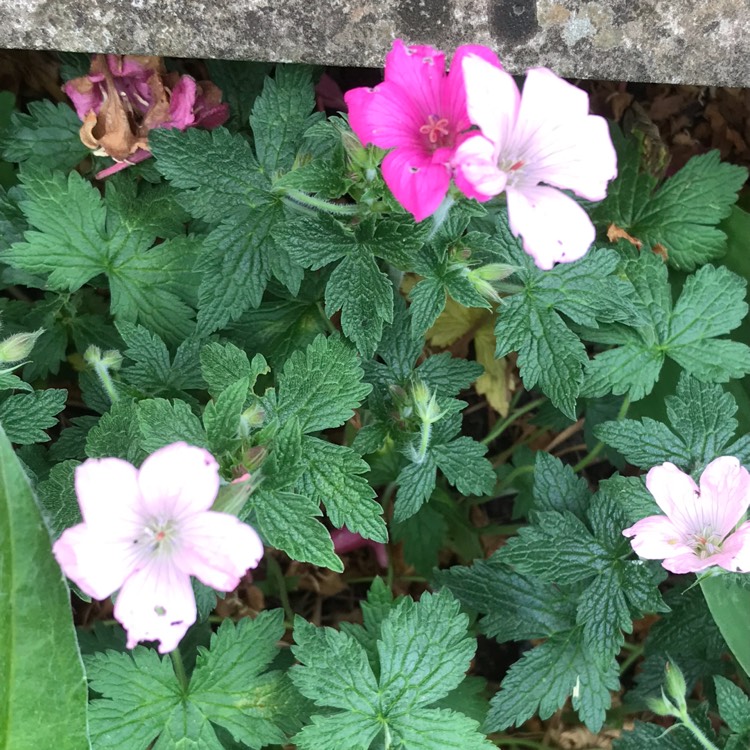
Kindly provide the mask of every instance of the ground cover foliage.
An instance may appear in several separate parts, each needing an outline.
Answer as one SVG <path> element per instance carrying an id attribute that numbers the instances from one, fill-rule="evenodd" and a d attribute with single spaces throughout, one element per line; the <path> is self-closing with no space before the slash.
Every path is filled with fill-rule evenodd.
<path id="1" fill-rule="evenodd" d="M 385 152 L 359 144 L 343 116 L 316 105 L 317 68 L 213 61 L 205 69 L 231 107 L 229 119 L 219 129 L 151 130 L 149 159 L 100 181 L 94 176 L 112 162 L 81 145 L 77 114 L 66 101 L 25 101 L 0 93 L 0 545 L 0 645 L 0 736 L 9 748 L 41 747 L 52 735 L 60 748 L 299 748 L 303 750 L 423 750 L 566 747 L 740 750 L 750 743 L 749 575 L 678 576 L 636 556 L 622 530 L 659 511 L 644 482 L 645 471 L 668 461 L 696 479 L 715 458 L 732 455 L 750 467 L 750 328 L 747 322 L 748 216 L 737 203 L 748 172 L 708 151 L 671 170 L 642 131 L 611 124 L 619 170 L 603 202 L 580 202 L 597 228 L 595 244 L 581 260 L 540 271 L 511 230 L 504 202 L 478 203 L 457 195 L 446 216 L 417 223 L 395 200 L 377 169 Z M 73 586 L 73 615 L 49 545 L 81 518 L 74 485 L 75 468 L 91 458 L 117 457 L 138 466 L 157 449 L 181 441 L 206 449 L 217 459 L 223 483 L 216 505 L 256 528 L 267 548 L 263 562 L 229 595 L 194 582 L 199 618 L 170 659 L 147 643 L 129 651 L 109 603 L 96 603 Z M 88 72 L 88 57 L 70 55 L 58 69 L 64 81 Z M 353 551 L 341 551 L 342 528 L 360 537 Z M 371 549 L 388 552 L 382 569 Z"/>

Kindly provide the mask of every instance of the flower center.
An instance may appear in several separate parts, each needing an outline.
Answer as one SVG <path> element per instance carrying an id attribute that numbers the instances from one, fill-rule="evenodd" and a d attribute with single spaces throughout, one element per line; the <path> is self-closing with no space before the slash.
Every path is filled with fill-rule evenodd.
<path id="1" fill-rule="evenodd" d="M 133 540 L 134 544 L 138 544 L 142 550 L 152 555 L 157 554 L 169 554 L 173 550 L 178 537 L 178 528 L 173 519 L 164 519 L 154 518 L 148 520 L 141 534 Z"/>
<path id="2" fill-rule="evenodd" d="M 447 118 L 439 118 L 438 115 L 431 114 L 428 118 L 427 123 L 421 126 L 419 130 L 421 134 L 426 135 L 430 145 L 437 146 L 439 142 L 442 145 L 444 141 L 450 134 L 449 122 Z"/>
<path id="3" fill-rule="evenodd" d="M 723 538 L 712 529 L 708 527 L 695 534 L 689 543 L 693 548 L 696 554 L 700 559 L 704 559 L 721 551 L 721 546 Z"/>

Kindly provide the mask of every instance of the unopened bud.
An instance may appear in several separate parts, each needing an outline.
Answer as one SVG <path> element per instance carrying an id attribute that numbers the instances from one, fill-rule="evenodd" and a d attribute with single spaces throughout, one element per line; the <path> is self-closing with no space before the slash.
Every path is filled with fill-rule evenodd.
<path id="1" fill-rule="evenodd" d="M 436 394 L 430 392 L 429 388 L 422 381 L 416 381 L 412 388 L 412 398 L 416 412 L 420 419 L 425 424 L 433 424 L 441 419 L 444 413 L 439 407 L 437 401 Z"/>
<path id="2" fill-rule="evenodd" d="M 676 706 L 682 710 L 686 710 L 686 695 L 687 689 L 686 682 L 682 673 L 678 666 L 668 661 L 665 668 L 665 682 L 667 695 L 674 702 Z"/>
<path id="3" fill-rule="evenodd" d="M 468 272 L 467 277 L 478 293 L 485 298 L 494 302 L 499 302 L 501 298 L 494 286 L 493 282 L 501 281 L 511 275 L 516 269 L 512 266 L 506 264 L 494 263 L 479 267 Z"/>
<path id="4" fill-rule="evenodd" d="M 228 484 L 221 486 L 211 509 L 214 511 L 228 513 L 236 516 L 239 515 L 250 496 L 260 483 L 262 477 L 247 472 L 242 475 Z"/>
<path id="5" fill-rule="evenodd" d="M 261 445 L 257 445 L 247 450 L 243 461 L 243 465 L 250 473 L 257 471 L 265 461 L 268 455 L 268 451 L 266 447 Z"/>
<path id="6" fill-rule="evenodd" d="M 247 408 L 241 415 L 241 428 L 244 434 L 248 434 L 262 425 L 265 419 L 265 411 L 259 403 L 256 403 Z"/>
<path id="7" fill-rule="evenodd" d="M 653 713 L 659 716 L 671 716 L 676 717 L 680 715 L 675 706 L 668 700 L 662 691 L 661 697 L 657 698 L 651 697 L 646 699 L 647 706 Z"/>
<path id="8" fill-rule="evenodd" d="M 27 359 L 40 335 L 45 332 L 43 328 L 31 333 L 24 332 L 15 334 L 0 342 L 0 364 L 8 364 Z"/>
<path id="9" fill-rule="evenodd" d="M 123 358 L 119 351 L 115 350 L 105 350 L 103 353 L 96 345 L 90 345 L 86 350 L 84 354 L 84 359 L 89 365 L 114 370 L 119 370 L 122 365 Z"/>

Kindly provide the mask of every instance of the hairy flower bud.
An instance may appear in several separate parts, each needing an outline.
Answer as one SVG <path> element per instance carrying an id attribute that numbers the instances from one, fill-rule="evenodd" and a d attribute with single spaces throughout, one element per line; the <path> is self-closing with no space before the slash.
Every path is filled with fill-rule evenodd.
<path id="1" fill-rule="evenodd" d="M 29 333 L 25 332 L 14 334 L 0 342 L 0 364 L 9 364 L 18 362 L 27 358 L 31 352 L 39 336 L 44 333 L 44 329 L 38 329 L 37 331 Z"/>

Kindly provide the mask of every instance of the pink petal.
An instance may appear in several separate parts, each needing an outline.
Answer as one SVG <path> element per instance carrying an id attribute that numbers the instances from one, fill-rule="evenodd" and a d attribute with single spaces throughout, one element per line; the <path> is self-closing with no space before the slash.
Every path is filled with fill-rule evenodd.
<path id="1" fill-rule="evenodd" d="M 174 554 L 174 562 L 184 574 L 193 575 L 206 585 L 221 591 L 230 591 L 236 588 L 246 571 L 257 566 L 264 553 L 263 544 L 257 533 L 248 525 L 243 523 L 233 515 L 209 511 L 191 516 L 180 524 L 180 550 Z"/>
<path id="2" fill-rule="evenodd" d="M 459 133 L 469 128 L 471 124 L 467 110 L 465 82 L 462 64 L 464 59 L 470 55 L 487 61 L 495 68 L 502 69 L 502 66 L 496 54 L 487 47 L 479 45 L 463 45 L 458 47 L 452 58 L 449 72 L 443 87 L 443 105 L 442 112 L 448 119 L 455 132 Z"/>
<path id="3" fill-rule="evenodd" d="M 468 115 L 471 122 L 478 125 L 483 135 L 495 145 L 496 154 L 503 153 L 512 145 L 520 103 L 520 94 L 514 80 L 509 74 L 482 58 L 470 54 L 464 58 L 462 64 L 466 89 Z"/>
<path id="4" fill-rule="evenodd" d="M 136 152 L 123 161 L 117 162 L 111 166 L 100 171 L 95 176 L 97 180 L 101 180 L 127 168 L 152 156 L 151 152 L 147 150 L 139 148 Z"/>
<path id="5" fill-rule="evenodd" d="M 220 482 L 217 462 L 207 450 L 179 442 L 163 447 L 152 454 L 143 462 L 138 475 L 138 481 L 145 508 L 155 515 L 173 519 L 179 519 L 209 509 L 217 494 Z"/>
<path id="6" fill-rule="evenodd" d="M 109 540 L 120 538 L 125 539 L 136 538 L 143 528 L 143 510 L 137 470 L 129 462 L 116 458 L 96 458 L 87 460 L 75 469 L 75 490 L 84 521 L 91 531 Z"/>
<path id="7" fill-rule="evenodd" d="M 668 461 L 661 465 L 650 469 L 646 478 L 646 486 L 658 505 L 673 522 L 680 532 L 686 535 L 690 535 L 700 531 L 702 526 L 699 500 L 698 495 L 698 487 L 689 475 L 683 472 L 676 466 Z"/>
<path id="8" fill-rule="evenodd" d="M 524 250 L 533 257 L 538 267 L 542 269 L 551 269 L 555 262 L 572 262 L 584 256 L 595 238 L 595 229 L 586 212 L 572 199 L 554 188 L 539 186 L 507 189 L 508 210 L 510 227 L 514 234 L 522 237 Z"/>
<path id="9" fill-rule="evenodd" d="M 220 103 L 209 107 L 205 107 L 197 103 L 194 113 L 196 118 L 194 125 L 210 130 L 214 129 L 221 126 L 229 119 L 230 113 L 230 109 L 228 103 Z"/>
<path id="10" fill-rule="evenodd" d="M 498 169 L 496 149 L 491 141 L 481 135 L 473 135 L 466 140 L 458 147 L 454 159 L 455 171 L 454 178 L 456 185 L 467 197 L 474 198 L 480 201 L 487 201 L 492 197 L 499 194 L 505 189 L 507 181 L 506 173 Z"/>
<path id="11" fill-rule="evenodd" d="M 676 574 L 682 574 L 698 572 L 713 566 L 715 564 L 712 557 L 708 557 L 704 559 L 699 558 L 693 551 L 664 560 L 662 564 L 665 569 Z"/>
<path id="12" fill-rule="evenodd" d="M 83 121 L 89 112 L 93 112 L 98 113 L 103 100 L 101 87 L 97 85 L 92 85 L 90 89 L 84 84 L 80 84 L 84 89 L 89 89 L 81 92 L 75 83 L 83 79 L 74 79 L 64 84 L 62 88 L 65 93 L 72 101 L 80 120 Z"/>
<path id="13" fill-rule="evenodd" d="M 444 53 L 428 45 L 405 45 L 401 39 L 396 39 L 385 61 L 385 82 L 395 85 L 414 100 L 425 114 L 433 113 L 438 114 L 438 107 L 442 98 L 442 88 L 445 76 L 445 57 Z"/>
<path id="14" fill-rule="evenodd" d="M 122 541 L 114 541 L 103 536 L 84 523 L 66 529 L 53 546 L 52 550 L 58 563 L 67 577 L 75 583 L 82 591 L 96 599 L 105 599 L 117 590 L 136 567 L 138 550 L 134 550 L 132 542 Z"/>
<path id="15" fill-rule="evenodd" d="M 735 457 L 725 456 L 716 459 L 707 465 L 700 478 L 701 501 L 704 506 L 704 513 L 710 521 L 711 527 L 723 537 L 730 533 L 743 517 L 750 505 L 750 475 Z"/>
<path id="16" fill-rule="evenodd" d="M 734 556 L 728 569 L 741 572 L 750 572 L 750 522 L 745 522 L 738 530 L 725 541 L 724 549 L 731 540 L 731 550 Z"/>
<path id="17" fill-rule="evenodd" d="M 420 222 L 435 212 L 448 192 L 451 177 L 449 168 L 443 164 L 434 164 L 421 153 L 406 149 L 396 149 L 386 156 L 382 165 L 383 177 L 394 196 L 403 207 L 414 216 L 415 221 Z"/>
<path id="18" fill-rule="evenodd" d="M 140 640 L 160 640 L 159 653 L 166 653 L 175 649 L 188 629 L 196 620 L 196 605 L 189 577 L 168 561 L 154 559 L 126 580 L 116 598 L 114 616 L 126 629 L 128 636 L 127 646 L 132 649 Z"/>
<path id="19" fill-rule="evenodd" d="M 197 86 L 195 81 L 190 75 L 182 75 L 172 90 L 169 107 L 169 121 L 163 125 L 168 128 L 176 128 L 180 130 L 184 130 L 188 127 L 194 124 L 195 119 L 194 114 L 194 108 L 196 101 Z"/>
<path id="20" fill-rule="evenodd" d="M 411 99 L 403 91 L 393 84 L 383 83 L 373 89 L 363 87 L 350 90 L 345 95 L 345 100 L 349 110 L 349 122 L 352 129 L 364 145 L 371 143 L 381 148 L 404 147 L 426 151 L 423 138 L 419 129 L 426 123 L 427 117 Z"/>
<path id="21" fill-rule="evenodd" d="M 680 532 L 666 516 L 654 515 L 643 519 L 623 531 L 623 536 L 632 537 L 631 545 L 638 556 L 645 559 L 662 559 L 692 552 L 691 548 L 684 544 Z"/>
<path id="22" fill-rule="evenodd" d="M 366 539 L 356 532 L 352 532 L 345 527 L 340 528 L 342 529 L 335 530 L 330 534 L 334 545 L 334 551 L 338 554 L 344 554 L 351 551 L 365 547 L 371 548 L 375 555 L 378 565 L 382 568 L 388 568 L 388 554 L 385 544 Z"/>

